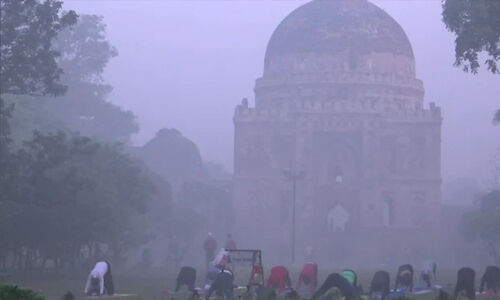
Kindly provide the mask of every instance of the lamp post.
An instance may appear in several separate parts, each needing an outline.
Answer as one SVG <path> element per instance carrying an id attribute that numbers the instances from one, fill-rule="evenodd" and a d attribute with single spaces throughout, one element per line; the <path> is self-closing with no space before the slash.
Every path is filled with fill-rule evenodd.
<path id="1" fill-rule="evenodd" d="M 286 169 L 282 171 L 284 172 L 283 173 L 286 178 L 292 182 L 292 196 L 293 200 L 292 207 L 292 240 L 291 253 L 291 257 L 292 265 L 295 261 L 295 257 L 296 223 L 296 188 L 297 180 L 303 179 L 305 176 L 305 172 L 303 171 L 298 171 Z"/>

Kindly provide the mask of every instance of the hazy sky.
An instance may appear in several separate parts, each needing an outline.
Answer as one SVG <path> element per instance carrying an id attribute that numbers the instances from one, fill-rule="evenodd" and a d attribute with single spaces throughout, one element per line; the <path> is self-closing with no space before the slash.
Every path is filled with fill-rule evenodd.
<path id="1" fill-rule="evenodd" d="M 252 103 L 254 80 L 262 75 L 263 61 L 266 45 L 272 33 L 281 20 L 294 9 L 307 1 L 286 0 L 278 1 L 265 0 L 239 1 L 174 1 L 90 0 L 66 1 L 66 7 L 81 13 L 102 15 L 107 25 L 109 40 L 119 49 L 119 56 L 110 63 L 104 76 L 114 88 L 109 100 L 137 114 L 141 130 L 134 138 L 134 144 L 144 144 L 162 127 L 176 128 L 197 144 L 205 160 L 223 163 L 228 169 L 232 170 L 233 136 L 232 116 L 235 105 L 247 96 Z M 452 66 L 454 59 L 453 35 L 447 32 L 441 20 L 441 1 L 378 0 L 373 2 L 385 10 L 400 23 L 412 43 L 417 65 L 417 76 L 424 81 L 426 91 L 425 102 L 435 102 L 442 107 L 444 119 L 442 135 L 443 179 L 447 181 L 463 177 L 475 177 L 484 182 L 490 179 L 489 161 L 500 146 L 500 128 L 492 126 L 491 121 L 495 109 L 500 107 L 500 76 L 490 75 L 484 70 L 477 76 L 466 74 Z"/>

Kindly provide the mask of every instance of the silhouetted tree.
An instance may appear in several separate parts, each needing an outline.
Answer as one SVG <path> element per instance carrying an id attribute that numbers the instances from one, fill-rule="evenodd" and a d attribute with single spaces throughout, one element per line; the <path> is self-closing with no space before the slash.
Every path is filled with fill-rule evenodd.
<path id="1" fill-rule="evenodd" d="M 485 64 L 490 72 L 498 74 L 500 71 L 497 65 L 500 59 L 500 1 L 482 0 L 443 0 L 443 20 L 448 30 L 456 34 L 455 46 L 456 66 L 462 66 L 466 72 L 476 73 L 479 67 L 478 57 L 480 53 L 486 52 Z"/>
<path id="2" fill-rule="evenodd" d="M 496 264 L 500 264 L 499 248 L 500 246 L 500 190 L 495 190 L 483 196 L 476 210 L 468 213 L 464 214 L 460 223 L 460 228 L 463 235 L 469 238 L 479 238 L 486 245 L 490 255 L 492 256 Z"/>
<path id="3" fill-rule="evenodd" d="M 53 47 L 61 54 L 56 60 L 63 73 L 60 77 L 61 83 L 68 87 L 67 93 L 60 97 L 12 97 L 6 99 L 16 103 L 16 108 L 13 114 L 13 136 L 18 146 L 24 139 L 29 139 L 34 128 L 43 132 L 54 132 L 58 130 L 64 130 L 70 132 L 77 132 L 81 135 L 97 138 L 101 141 L 111 141 L 128 142 L 131 134 L 139 130 L 133 112 L 123 110 L 123 109 L 106 100 L 112 88 L 102 77 L 103 72 L 109 61 L 119 53 L 106 38 L 106 28 L 102 17 L 93 15 L 80 15 L 76 24 L 60 32 L 53 42 Z"/>
<path id="4" fill-rule="evenodd" d="M 148 240 L 149 236 L 147 231 L 143 226 L 145 213 L 154 194 L 154 188 L 146 170 L 134 160 L 122 153 L 120 146 L 103 144 L 86 137 L 70 136 L 62 132 L 44 135 L 36 132 L 34 136 L 15 156 L 20 166 L 19 177 L 16 183 L 17 198 L 7 202 L 9 214 L 7 221 L 8 229 L 5 237 L 16 257 L 14 265 L 20 268 L 32 269 L 36 266 L 44 266 L 47 259 L 53 259 L 58 267 L 70 262 L 73 267 L 80 260 L 82 251 L 87 252 L 87 258 L 92 259 L 96 244 L 106 245 L 110 252 L 110 258 L 122 261 L 127 250 Z"/>
<path id="5" fill-rule="evenodd" d="M 443 0 L 443 20 L 448 30 L 456 34 L 455 45 L 455 65 L 462 67 L 465 72 L 477 73 L 480 66 L 479 61 L 479 55 L 485 52 L 485 63 L 489 71 L 495 74 L 500 74 L 500 70 L 498 64 L 500 60 L 500 1 L 482 0 Z M 500 124 L 500 108 L 496 113 L 493 120 L 494 124 Z"/>
<path id="6" fill-rule="evenodd" d="M 56 95 L 64 93 L 66 87 L 59 82 L 62 71 L 56 62 L 56 57 L 60 54 L 52 47 L 52 42 L 60 31 L 75 23 L 77 18 L 75 12 L 71 11 L 62 13 L 62 1 L 52 0 L 46 0 L 42 2 L 35 0 L 1 0 L 0 5 L 0 33 L 1 37 L 0 48 L 2 61 L 0 69 L 0 94 L 43 95 L 49 94 Z"/>

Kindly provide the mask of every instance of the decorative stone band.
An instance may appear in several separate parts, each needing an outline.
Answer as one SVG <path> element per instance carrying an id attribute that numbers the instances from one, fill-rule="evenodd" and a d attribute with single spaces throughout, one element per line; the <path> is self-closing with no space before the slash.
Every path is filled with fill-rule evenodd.
<path id="1" fill-rule="evenodd" d="M 430 109 L 413 109 L 405 107 L 400 107 L 393 105 L 389 105 L 385 102 L 372 106 L 367 107 L 356 101 L 344 101 L 339 105 L 326 101 L 312 101 L 299 101 L 293 109 L 288 108 L 284 109 L 274 108 L 254 108 L 238 105 L 235 110 L 234 119 L 235 122 L 248 121 L 284 121 L 295 122 L 299 116 L 305 116 L 312 122 L 320 122 L 327 126 L 331 123 L 338 125 L 340 120 L 352 120 L 356 117 L 369 115 L 389 121 L 396 122 L 415 122 L 420 121 L 442 123 L 441 109 L 433 103 L 430 104 Z M 370 122 L 366 120 L 356 120 L 359 122 Z"/>
<path id="2" fill-rule="evenodd" d="M 421 80 L 411 77 L 405 77 L 392 74 L 357 73 L 330 73 L 306 73 L 294 74 L 283 76 L 283 75 L 274 77 L 272 76 L 267 76 L 257 79 L 255 89 L 285 85 L 297 85 L 311 83 L 317 84 L 320 83 L 353 83 L 357 84 L 361 83 L 370 84 L 381 84 L 418 89 L 423 90 L 423 84 Z"/>

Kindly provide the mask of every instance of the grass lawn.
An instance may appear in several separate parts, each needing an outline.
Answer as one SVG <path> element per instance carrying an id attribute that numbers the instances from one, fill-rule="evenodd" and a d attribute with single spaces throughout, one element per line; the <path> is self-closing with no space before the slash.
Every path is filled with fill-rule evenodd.
<path id="1" fill-rule="evenodd" d="M 161 268 L 154 268 L 144 272 L 131 269 L 114 272 L 113 276 L 116 292 L 120 294 L 136 294 L 136 297 L 126 299 L 134 300 L 138 299 L 145 300 L 170 300 L 167 291 L 173 289 L 175 285 L 176 272 L 170 272 Z M 15 274 L 1 284 L 9 284 L 31 289 L 46 297 L 47 300 L 57 300 L 69 290 L 79 297 L 83 297 L 83 291 L 88 274 L 80 273 L 79 274 L 51 275 L 42 276 L 33 274 L 21 276 L 20 274 Z M 438 275 L 438 282 L 443 285 L 454 283 L 455 277 L 455 271 L 451 272 L 447 271 L 440 271 Z M 365 291 L 368 289 L 370 281 L 374 271 L 358 271 L 359 281 L 362 285 Z M 244 285 L 248 278 L 246 272 L 237 270 L 236 279 L 236 283 Z M 411 299 L 420 300 L 435 300 L 435 294 L 427 295 L 416 295 Z M 325 270 L 319 274 L 319 282 L 321 283 L 329 273 L 340 271 L 332 269 L 333 270 Z M 296 281 L 299 271 L 291 269 L 290 271 L 293 284 Z M 198 271 L 197 286 L 201 286 L 203 282 L 203 277 L 200 271 Z M 176 297 L 177 300 L 182 300 L 183 297 Z M 418 279 L 416 281 L 418 285 Z"/>

